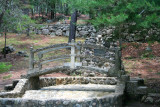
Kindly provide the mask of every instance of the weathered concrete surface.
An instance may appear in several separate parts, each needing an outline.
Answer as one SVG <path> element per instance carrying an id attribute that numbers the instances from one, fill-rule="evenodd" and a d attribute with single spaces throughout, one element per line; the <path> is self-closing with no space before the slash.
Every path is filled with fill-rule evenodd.
<path id="1" fill-rule="evenodd" d="M 53 90 L 62 91 L 60 90 L 64 91 L 62 90 L 68 91 L 66 90 L 73 91 L 100 91 L 111 92 L 115 92 L 116 85 L 106 85 L 92 84 L 83 85 L 81 84 L 71 84 L 73 85 L 70 84 L 68 85 L 60 85 L 56 86 L 44 87 L 39 90 Z"/>
<path id="2" fill-rule="evenodd" d="M 28 99 L 44 100 L 55 99 L 60 99 L 75 100 L 84 100 L 90 98 L 98 98 L 106 96 L 112 93 L 107 92 L 93 91 L 64 91 L 60 90 L 62 91 L 45 90 L 31 90 L 29 91 L 28 91 L 24 94 L 23 98 Z"/>

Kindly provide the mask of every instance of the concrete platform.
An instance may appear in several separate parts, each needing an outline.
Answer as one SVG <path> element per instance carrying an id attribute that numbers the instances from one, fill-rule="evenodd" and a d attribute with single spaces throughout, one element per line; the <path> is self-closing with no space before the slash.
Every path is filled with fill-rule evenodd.
<path id="1" fill-rule="evenodd" d="M 66 85 L 58 85 L 56 86 L 44 87 L 39 90 L 55 90 L 60 91 L 60 90 L 64 91 L 62 90 L 69 91 L 67 90 L 72 91 L 103 91 L 107 92 L 105 91 L 110 92 L 115 92 L 116 85 L 107 85 L 93 84 L 85 84 L 87 85 L 81 84 L 70 84 Z"/>
<path id="2" fill-rule="evenodd" d="M 109 95 L 110 94 L 112 94 L 108 92 L 92 91 L 62 91 L 46 90 L 29 90 L 31 91 L 26 91 L 26 93 L 24 94 L 22 98 L 28 99 L 41 100 L 47 100 L 54 99 L 61 100 L 59 99 L 64 100 L 75 100 L 80 101 L 78 100 L 83 100 L 91 98 L 98 98 Z"/>
<path id="3" fill-rule="evenodd" d="M 96 98 L 105 96 L 114 92 L 115 92 L 115 90 L 116 86 L 114 85 L 107 85 L 91 84 L 84 85 L 76 84 L 70 84 L 68 85 L 61 85 L 46 87 L 42 88 L 39 90 L 32 90 L 26 91 L 22 98 L 29 99 L 39 99 L 43 100 L 48 99 L 46 100 L 50 99 L 54 99 L 53 98 L 55 99 L 72 100 L 79 100 L 91 98 Z"/>

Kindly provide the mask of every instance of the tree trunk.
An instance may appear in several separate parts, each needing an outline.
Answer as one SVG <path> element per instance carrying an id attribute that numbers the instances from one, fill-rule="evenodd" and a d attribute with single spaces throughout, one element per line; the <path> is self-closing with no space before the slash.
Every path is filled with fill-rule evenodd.
<path id="1" fill-rule="evenodd" d="M 7 40 L 6 34 L 7 36 L 6 31 L 6 27 L 5 30 L 5 40 L 4 53 L 4 58 L 6 58 L 6 38 Z"/>
<path id="2" fill-rule="evenodd" d="M 66 4 L 65 7 L 65 14 L 66 16 L 69 15 L 69 11 L 68 4 Z"/>
<path id="3" fill-rule="evenodd" d="M 74 10 L 74 11 L 71 16 L 70 29 L 69 37 L 69 41 L 67 42 L 71 42 L 72 39 L 76 40 L 75 39 L 76 33 L 76 29 L 77 15 L 77 10 Z"/>
<path id="4" fill-rule="evenodd" d="M 0 26 L 1 28 L 2 21 L 4 14 L 5 13 L 1 13 L 0 16 Z"/>
<path id="5" fill-rule="evenodd" d="M 30 25 L 28 23 L 27 28 L 27 36 L 30 36 Z"/>
<path id="6" fill-rule="evenodd" d="M 31 9 L 31 13 L 33 19 L 34 17 L 34 9 Z"/>
<path id="7" fill-rule="evenodd" d="M 51 19 L 55 19 L 53 18 L 55 17 L 54 10 L 51 10 Z"/>

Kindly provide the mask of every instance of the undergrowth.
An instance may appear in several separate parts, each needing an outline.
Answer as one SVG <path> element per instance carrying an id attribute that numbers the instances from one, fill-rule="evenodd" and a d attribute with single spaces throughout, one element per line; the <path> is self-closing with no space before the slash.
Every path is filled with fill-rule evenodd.
<path id="1" fill-rule="evenodd" d="M 0 73 L 7 72 L 9 71 L 12 66 L 10 63 L 4 62 L 0 62 Z"/>

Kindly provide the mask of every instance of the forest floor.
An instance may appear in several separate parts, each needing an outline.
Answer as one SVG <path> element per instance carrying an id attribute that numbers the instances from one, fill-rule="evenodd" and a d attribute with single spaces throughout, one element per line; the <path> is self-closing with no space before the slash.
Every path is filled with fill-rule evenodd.
<path id="1" fill-rule="evenodd" d="M 153 92 L 160 93 L 160 43 L 156 42 L 152 43 L 123 43 L 122 48 L 122 58 L 125 69 L 128 74 L 132 77 L 141 77 L 145 80 L 145 84 L 149 87 L 151 93 Z M 68 38 L 60 36 L 58 37 L 53 37 L 42 35 L 33 35 L 29 37 L 24 36 L 26 35 L 8 34 L 7 39 L 7 44 L 10 45 L 14 46 L 17 50 L 15 52 L 7 55 L 7 58 L 3 58 L 3 56 L 0 52 L 0 62 L 9 62 L 12 66 L 12 67 L 9 72 L 0 73 L 0 90 L 2 90 L 5 85 L 9 84 L 15 79 L 20 79 L 20 75 L 25 75 L 27 70 L 28 70 L 28 57 L 24 57 L 18 56 L 15 54 L 19 51 L 26 51 L 29 55 L 29 49 L 31 46 L 35 48 L 38 48 L 59 43 L 67 43 L 68 39 Z M 4 38 L 0 36 L 0 49 L 1 51 L 3 46 L 4 48 Z M 56 73 L 54 74 L 49 75 L 51 76 L 67 76 L 67 75 L 60 73 Z M 146 51 L 146 49 L 148 45 L 150 46 L 151 50 L 152 51 Z M 85 39 L 78 38 L 77 41 L 82 41 Z"/>

